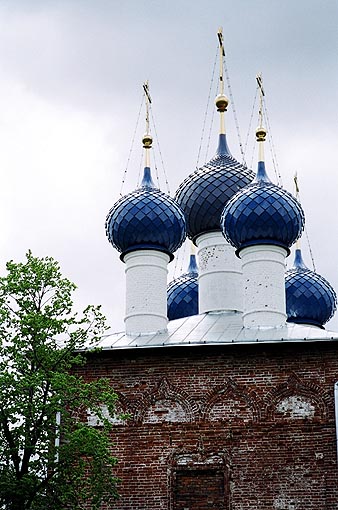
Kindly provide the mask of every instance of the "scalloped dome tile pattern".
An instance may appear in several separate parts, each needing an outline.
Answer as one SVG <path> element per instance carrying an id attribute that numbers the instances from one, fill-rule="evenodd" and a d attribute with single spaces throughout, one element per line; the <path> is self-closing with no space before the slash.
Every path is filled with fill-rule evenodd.
<path id="1" fill-rule="evenodd" d="M 184 215 L 174 199 L 157 189 L 145 186 L 137 189 L 118 200 L 108 213 L 105 226 L 108 239 L 115 248 L 123 254 L 139 249 L 155 249 L 172 254 L 182 245 L 186 236 Z"/>
<path id="2" fill-rule="evenodd" d="M 221 220 L 222 227 L 225 238 L 237 249 L 256 244 L 272 244 L 281 246 L 287 249 L 299 238 L 304 227 L 305 219 L 301 206 L 292 194 L 270 182 L 260 181 L 251 184 L 236 194 L 228 203 L 224 209 Z"/>
<path id="3" fill-rule="evenodd" d="M 168 319 L 171 320 L 187 317 L 198 314 L 198 277 L 197 273 L 186 273 L 169 283 L 167 290 L 167 309 Z"/>
<path id="4" fill-rule="evenodd" d="M 190 239 L 194 240 L 200 235 L 207 232 L 220 231 L 220 221 L 222 212 L 226 204 L 238 190 L 249 184 L 254 179 L 254 174 L 252 171 L 241 164 L 227 152 L 226 153 L 218 154 L 202 167 L 191 174 L 182 182 L 175 194 L 175 199 L 185 214 L 187 226 L 187 234 Z"/>
<path id="5" fill-rule="evenodd" d="M 325 278 L 304 266 L 305 267 L 294 267 L 286 272 L 285 282 L 286 294 L 287 321 L 295 323 L 315 325 L 321 327 L 333 317 L 337 307 L 337 297 L 335 292 L 331 285 Z"/>

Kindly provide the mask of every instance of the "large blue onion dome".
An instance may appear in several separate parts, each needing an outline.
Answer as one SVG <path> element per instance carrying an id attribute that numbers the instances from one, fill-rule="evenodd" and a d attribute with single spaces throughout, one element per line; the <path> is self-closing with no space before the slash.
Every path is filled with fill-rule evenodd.
<path id="1" fill-rule="evenodd" d="M 225 205 L 233 196 L 236 192 L 251 182 L 254 177 L 254 173 L 249 169 L 238 162 L 231 154 L 228 147 L 225 134 L 219 134 L 219 143 L 216 155 L 207 163 L 188 176 L 181 184 L 176 193 L 175 198 L 185 215 L 187 227 L 187 234 L 190 239 L 195 241 L 197 237 L 204 233 L 216 231 L 220 231 L 220 218 Z"/>
<path id="2" fill-rule="evenodd" d="M 286 294 L 286 302 L 287 320 L 288 322 L 314 325 L 323 328 L 324 324 L 332 318 L 337 308 L 337 297 L 335 291 L 327 280 L 315 272 L 309 269 L 304 263 L 302 257 L 301 250 L 297 248 L 295 255 L 294 266 L 286 272 L 285 282 Z"/>
<path id="3" fill-rule="evenodd" d="M 190 257 L 190 261 L 187 273 L 183 274 L 169 283 L 167 290 L 167 313 L 169 321 L 198 314 L 198 270 L 195 255 L 191 254 Z"/>
<path id="4" fill-rule="evenodd" d="M 149 167 L 145 167 L 143 179 L 139 188 L 118 200 L 108 213 L 105 226 L 108 239 L 111 243 L 121 254 L 121 260 L 128 252 L 144 249 L 151 249 L 161 251 L 173 258 L 173 254 L 184 242 L 186 235 L 184 214 L 173 198 L 162 192 L 154 186 Z"/>
<path id="5" fill-rule="evenodd" d="M 237 193 L 226 205 L 222 214 L 221 223 L 224 236 L 238 250 L 251 245 L 266 244 L 281 246 L 289 252 L 289 248 L 300 236 L 304 227 L 305 219 L 302 207 L 293 195 L 282 188 L 272 183 L 266 174 L 264 161 L 259 161 L 257 175 L 254 181 L 245 188 Z"/>

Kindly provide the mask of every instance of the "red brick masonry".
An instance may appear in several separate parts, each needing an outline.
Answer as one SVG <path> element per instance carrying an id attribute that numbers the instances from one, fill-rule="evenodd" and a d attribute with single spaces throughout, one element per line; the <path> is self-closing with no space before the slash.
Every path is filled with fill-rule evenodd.
<path id="1" fill-rule="evenodd" d="M 338 343 L 321 341 L 316 343 L 292 343 L 190 347 L 112 351 L 89 355 L 88 364 L 79 371 L 87 378 L 109 377 L 120 398 L 120 410 L 129 413 L 131 418 L 125 425 L 116 424 L 112 438 L 114 454 L 119 458 L 116 474 L 121 478 L 120 499 L 113 508 L 119 510 L 254 510 L 338 510 L 338 477 L 334 412 L 334 384 L 338 379 Z"/>

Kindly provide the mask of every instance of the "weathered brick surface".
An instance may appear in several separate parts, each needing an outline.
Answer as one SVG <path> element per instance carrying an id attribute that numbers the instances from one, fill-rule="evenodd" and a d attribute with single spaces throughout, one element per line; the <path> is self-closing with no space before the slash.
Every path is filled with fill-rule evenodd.
<path id="1" fill-rule="evenodd" d="M 338 379 L 338 344 L 324 342 L 313 344 L 297 344 L 183 347 L 179 349 L 136 350 L 104 352 L 90 356 L 88 364 L 79 371 L 88 379 L 104 376 L 110 378 L 113 386 L 120 396 L 120 408 L 132 416 L 126 425 L 115 425 L 112 438 L 114 452 L 120 458 L 116 473 L 122 480 L 120 488 L 121 498 L 114 508 L 121 510 L 205 510 L 210 509 L 253 510 L 338 510 L 338 477 L 334 412 L 334 384 Z"/>

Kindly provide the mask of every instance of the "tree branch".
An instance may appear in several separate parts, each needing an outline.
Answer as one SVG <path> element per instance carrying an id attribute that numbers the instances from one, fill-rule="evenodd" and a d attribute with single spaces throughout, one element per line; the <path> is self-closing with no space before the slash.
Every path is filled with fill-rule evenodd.
<path id="1" fill-rule="evenodd" d="M 8 420 L 8 419 L 5 414 L 3 409 L 1 407 L 0 412 L 0 420 L 3 427 L 4 435 L 8 443 L 10 450 L 10 456 L 14 465 L 15 469 L 16 475 L 19 476 L 20 470 L 20 459 L 16 445 L 11 431 L 9 427 Z"/>

